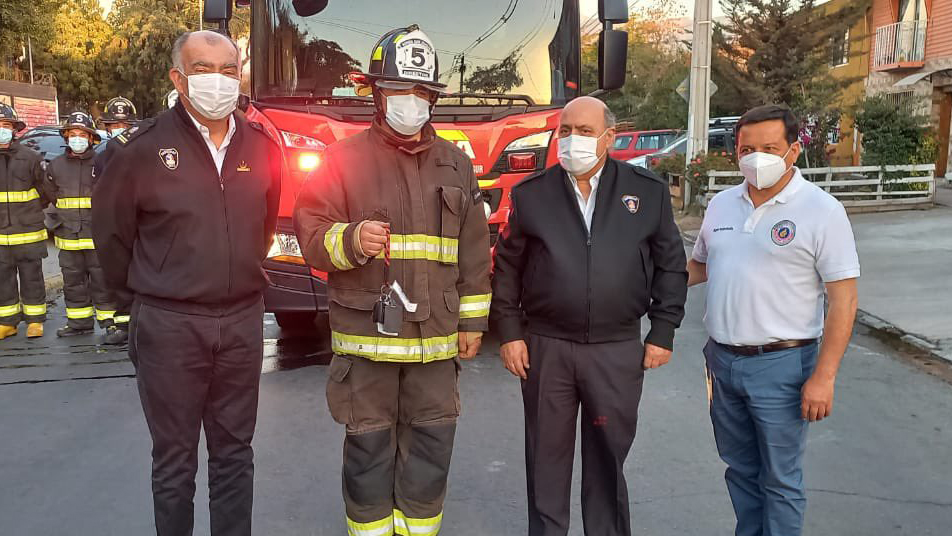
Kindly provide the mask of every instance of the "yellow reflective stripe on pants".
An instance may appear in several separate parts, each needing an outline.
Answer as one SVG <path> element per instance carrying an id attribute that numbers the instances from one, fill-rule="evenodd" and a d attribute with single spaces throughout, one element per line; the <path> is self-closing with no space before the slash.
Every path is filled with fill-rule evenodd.
<path id="1" fill-rule="evenodd" d="M 348 532 L 348 536 L 392 536 L 394 528 L 392 515 L 381 520 L 367 523 L 359 523 L 347 517 Z"/>
<path id="2" fill-rule="evenodd" d="M 7 235 L 0 234 L 0 246 L 24 245 L 43 241 L 47 239 L 48 235 L 46 229 L 41 229 L 43 230 L 33 232 Z"/>
<path id="3" fill-rule="evenodd" d="M 354 267 L 347 258 L 344 247 L 344 234 L 348 224 L 344 223 L 334 223 L 331 227 L 325 234 L 324 241 L 324 246 L 333 265 L 340 270 L 348 270 Z"/>
<path id="4" fill-rule="evenodd" d="M 392 234 L 390 238 L 390 253 L 391 259 L 413 260 L 425 260 L 448 263 L 458 263 L 458 239 L 420 234 L 408 235 Z"/>
<path id="5" fill-rule="evenodd" d="M 116 324 L 125 324 L 129 323 L 131 319 L 129 315 L 116 315 L 112 318 Z"/>
<path id="6" fill-rule="evenodd" d="M 87 197 L 79 197 L 77 198 L 61 198 L 56 201 L 56 207 L 59 209 L 91 209 L 91 198 Z"/>
<path id="7" fill-rule="evenodd" d="M 0 317 L 7 317 L 16 315 L 21 312 L 21 305 L 18 303 L 6 306 L 0 306 Z"/>
<path id="8" fill-rule="evenodd" d="M 461 319 L 478 318 L 488 316 L 490 311 L 491 298 L 492 294 L 477 295 L 461 296 L 459 310 Z"/>
<path id="9" fill-rule="evenodd" d="M 55 237 L 54 241 L 57 248 L 68 251 L 89 250 L 96 249 L 92 238 L 79 239 L 64 239 L 59 237 Z"/>
<path id="10" fill-rule="evenodd" d="M 358 356 L 378 361 L 417 362 L 427 362 L 456 357 L 458 353 L 458 332 L 451 335 L 427 338 L 405 338 L 350 335 L 332 331 L 332 350 L 338 354 Z"/>
<path id="11" fill-rule="evenodd" d="M 94 307 L 86 307 L 82 308 L 66 308 L 67 318 L 72 319 L 81 319 L 90 318 L 94 316 Z"/>
<path id="12" fill-rule="evenodd" d="M 23 313 L 27 316 L 39 316 L 47 314 L 47 306 L 45 303 L 40 305 L 28 305 L 24 304 L 22 305 Z"/>
<path id="13" fill-rule="evenodd" d="M 402 511 L 395 509 L 393 513 L 395 533 L 401 536 L 435 536 L 439 533 L 443 516 L 442 512 L 437 516 L 423 519 L 419 518 L 411 518 L 404 515 Z"/>
<path id="14" fill-rule="evenodd" d="M 106 320 L 113 319 L 115 315 L 115 311 L 103 311 L 96 309 L 96 319 L 101 322 Z"/>
<path id="15" fill-rule="evenodd" d="M 0 192 L 0 203 L 9 203 L 28 202 L 34 200 L 39 199 L 38 191 L 34 188 L 26 191 L 18 191 Z"/>

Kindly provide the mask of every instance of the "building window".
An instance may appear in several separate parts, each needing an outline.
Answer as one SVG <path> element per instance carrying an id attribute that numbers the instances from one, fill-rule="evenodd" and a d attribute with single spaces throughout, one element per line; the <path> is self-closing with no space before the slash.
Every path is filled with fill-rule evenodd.
<path id="1" fill-rule="evenodd" d="M 848 28 L 845 32 L 839 33 L 832 37 L 830 66 L 835 67 L 845 65 L 849 62 L 850 40 L 850 32 Z"/>

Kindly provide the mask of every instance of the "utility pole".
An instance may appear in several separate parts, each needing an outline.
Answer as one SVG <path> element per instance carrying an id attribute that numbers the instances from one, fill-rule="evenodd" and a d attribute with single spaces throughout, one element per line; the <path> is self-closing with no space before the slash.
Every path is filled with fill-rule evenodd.
<path id="1" fill-rule="evenodd" d="M 685 156 L 687 165 L 700 153 L 708 150 L 708 129 L 710 109 L 710 76 L 712 29 L 711 15 L 712 9 L 712 0 L 696 0 L 694 13 L 692 55 L 690 77 L 690 87 L 687 148 Z M 685 207 L 690 203 L 692 194 L 689 183 L 685 179 Z"/>
<path id="2" fill-rule="evenodd" d="M 204 0 L 199 0 L 198 2 L 199 10 L 198 8 L 199 30 L 203 30 L 203 8 Z"/>
<path id="3" fill-rule="evenodd" d="M 460 64 L 459 68 L 460 74 L 460 80 L 459 93 L 464 93 L 464 82 L 466 69 L 465 54 L 460 54 Z M 459 104 L 463 106 L 463 97 L 461 96 L 459 100 Z"/>
<path id="4" fill-rule="evenodd" d="M 34 73 L 33 64 L 32 47 L 32 43 L 31 38 L 32 37 L 28 36 L 28 55 L 29 59 L 30 79 L 30 84 L 34 84 Z"/>

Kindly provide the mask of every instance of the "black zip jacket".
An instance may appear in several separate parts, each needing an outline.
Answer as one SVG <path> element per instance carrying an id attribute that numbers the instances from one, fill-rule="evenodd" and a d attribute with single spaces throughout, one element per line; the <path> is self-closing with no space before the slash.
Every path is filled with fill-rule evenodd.
<path id="1" fill-rule="evenodd" d="M 92 238 L 92 210 L 81 200 L 87 200 L 91 197 L 95 180 L 93 169 L 93 158 L 96 154 L 92 146 L 83 153 L 75 154 L 70 150 L 52 160 L 47 167 L 48 182 L 46 187 L 51 201 L 56 205 L 55 218 L 57 225 L 53 230 L 56 237 L 68 239 Z"/>
<path id="2" fill-rule="evenodd" d="M 42 159 L 40 154 L 15 140 L 5 149 L 0 149 L 0 193 L 0 231 L 0 235 L 14 235 L 44 230 L 44 215 L 43 210 L 49 202 L 44 185 L 44 173 L 41 165 Z"/>
<path id="3" fill-rule="evenodd" d="M 275 230 L 280 193 L 281 161 L 280 148 L 259 123 L 250 122 L 239 112 L 235 112 L 236 131 L 227 150 L 220 177 L 206 143 L 181 103 L 153 120 L 145 121 L 113 139 L 96 162 L 98 180 L 93 193 L 93 236 L 107 281 L 120 298 L 119 311 L 127 311 L 133 294 L 144 302 L 183 312 L 219 310 L 258 299 L 269 282 L 260 265 L 267 254 Z"/>
<path id="4" fill-rule="evenodd" d="M 652 325 L 645 342 L 671 350 L 675 331 L 683 318 L 687 291 L 686 257 L 680 233 L 674 222 L 667 183 L 646 171 L 608 158 L 599 180 L 591 233 L 586 229 L 574 190 L 566 173 L 557 165 L 527 178 L 512 189 L 509 221 L 496 246 L 491 319 L 503 343 L 524 338 L 526 327 L 531 333 L 583 343 L 599 343 L 640 338 L 640 320 L 647 313 Z"/>

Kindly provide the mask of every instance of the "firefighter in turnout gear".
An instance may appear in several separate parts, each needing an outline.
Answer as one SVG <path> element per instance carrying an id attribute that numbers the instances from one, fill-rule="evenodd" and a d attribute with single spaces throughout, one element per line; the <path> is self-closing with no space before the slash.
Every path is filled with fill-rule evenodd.
<path id="1" fill-rule="evenodd" d="M 445 85 L 439 83 L 437 58 L 433 44 L 416 26 L 388 32 L 374 47 L 368 73 L 354 76 L 364 94 L 372 92 L 376 114 L 370 129 L 329 146 L 322 166 L 304 184 L 294 211 L 295 230 L 308 264 L 327 272 L 333 354 L 326 396 L 333 419 L 346 426 L 343 466 L 343 492 L 350 536 L 437 535 L 440 527 L 457 419 L 460 411 L 458 385 L 459 358 L 474 358 L 487 327 L 490 301 L 489 235 L 483 199 L 469 158 L 453 144 L 438 137 L 430 122 L 431 112 Z"/>
<path id="2" fill-rule="evenodd" d="M 136 120 L 136 109 L 133 103 L 129 100 L 123 97 L 115 97 L 107 102 L 105 110 L 100 118 L 100 122 L 109 135 L 110 139 L 126 131 L 133 125 Z"/>
<path id="3" fill-rule="evenodd" d="M 43 186 L 42 156 L 18 142 L 14 136 L 27 126 L 19 120 L 15 109 L 0 102 L 0 340 L 15 335 L 20 321 L 27 322 L 27 337 L 34 338 L 43 336 L 43 324 L 47 316 L 45 285 L 42 269 L 42 259 L 47 256 L 47 251 L 43 209 L 48 203 Z"/>
<path id="4" fill-rule="evenodd" d="M 60 131 L 68 146 L 66 153 L 54 159 L 47 168 L 47 189 L 56 209 L 53 228 L 56 246 L 60 249 L 59 262 L 63 274 L 67 319 L 67 325 L 57 330 L 57 337 L 67 337 L 92 333 L 96 321 L 106 331 L 105 340 L 106 344 L 120 344 L 124 342 L 128 318 L 115 318 L 116 308 L 114 297 L 107 287 L 104 274 L 98 259 L 92 237 L 92 215 L 91 196 L 96 179 L 93 167 L 95 152 L 92 144 L 101 142 L 92 118 L 84 112 L 73 112 L 65 120 Z"/>

